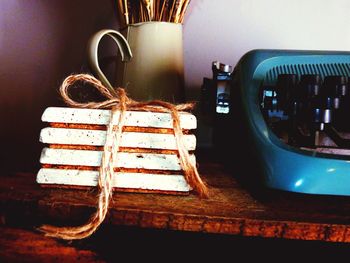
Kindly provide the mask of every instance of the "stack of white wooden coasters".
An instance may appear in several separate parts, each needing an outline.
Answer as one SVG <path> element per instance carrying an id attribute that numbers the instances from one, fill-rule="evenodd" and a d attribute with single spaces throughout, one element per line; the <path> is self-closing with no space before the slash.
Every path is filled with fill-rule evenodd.
<path id="1" fill-rule="evenodd" d="M 40 159 L 41 167 L 37 175 L 37 182 L 43 186 L 78 188 L 97 186 L 103 147 L 106 139 L 106 130 L 111 114 L 110 110 L 72 108 L 58 107 L 48 107 L 42 115 L 42 122 L 48 122 L 50 127 L 42 128 L 39 140 L 47 145 L 42 151 Z M 113 186 L 118 190 L 137 192 L 157 192 L 174 194 L 179 193 L 188 193 L 191 189 L 185 179 L 179 162 L 176 142 L 173 132 L 171 115 L 167 113 L 136 111 L 127 111 L 121 140 L 119 143 L 120 147 L 114 169 Z M 180 124 L 184 134 L 184 143 L 191 156 L 191 162 L 196 163 L 194 152 L 196 146 L 196 136 L 190 132 L 196 129 L 197 122 L 195 115 L 185 112 L 180 112 Z"/>

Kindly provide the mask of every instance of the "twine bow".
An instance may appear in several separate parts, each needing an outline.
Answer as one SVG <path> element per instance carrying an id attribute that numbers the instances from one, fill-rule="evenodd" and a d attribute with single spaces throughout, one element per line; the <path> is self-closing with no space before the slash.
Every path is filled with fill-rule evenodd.
<path id="1" fill-rule="evenodd" d="M 142 102 L 138 102 L 131 99 L 127 96 L 124 89 L 120 88 L 113 90 L 108 89 L 98 80 L 92 76 L 87 74 L 77 74 L 68 76 L 63 82 L 60 88 L 60 93 L 65 103 L 73 107 L 100 109 L 101 108 L 111 108 L 111 117 L 107 128 L 106 141 L 103 150 L 101 164 L 99 170 L 98 190 L 99 192 L 97 210 L 84 225 L 73 227 L 59 227 L 48 225 L 41 226 L 39 230 L 43 232 L 48 236 L 69 240 L 85 238 L 93 234 L 105 218 L 108 210 L 110 200 L 112 196 L 114 164 L 118 153 L 124 120 L 126 110 L 136 110 L 166 112 L 171 114 L 173 122 L 173 129 L 178 151 L 179 160 L 186 180 L 191 187 L 202 197 L 208 197 L 208 190 L 205 184 L 200 177 L 195 164 L 191 162 L 189 154 L 183 142 L 183 136 L 178 111 L 183 111 L 193 109 L 194 103 L 188 103 L 175 105 L 168 102 L 157 100 Z M 107 100 L 100 102 L 96 102 L 78 103 L 69 96 L 69 89 L 76 81 L 82 81 L 93 85 Z M 117 126 L 112 124 L 117 122 Z"/>

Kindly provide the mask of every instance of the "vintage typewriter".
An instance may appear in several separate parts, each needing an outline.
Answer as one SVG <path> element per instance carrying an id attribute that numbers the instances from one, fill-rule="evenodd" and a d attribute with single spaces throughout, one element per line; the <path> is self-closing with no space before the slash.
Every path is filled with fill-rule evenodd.
<path id="1" fill-rule="evenodd" d="M 264 184 L 270 188 L 310 194 L 343 195 L 350 195 L 350 56 L 350 52 L 317 51 L 273 50 L 253 50 L 244 55 L 237 64 L 232 74 L 232 90 L 239 90 L 239 99 L 242 105 L 244 121 L 249 132 L 260 167 Z M 233 102 L 230 108 L 236 108 Z"/>

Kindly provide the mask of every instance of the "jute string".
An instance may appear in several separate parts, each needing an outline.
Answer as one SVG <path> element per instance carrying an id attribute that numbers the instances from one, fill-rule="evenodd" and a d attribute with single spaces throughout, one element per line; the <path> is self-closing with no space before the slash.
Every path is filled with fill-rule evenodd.
<path id="1" fill-rule="evenodd" d="M 179 111 L 184 111 L 192 109 L 195 104 L 189 103 L 175 105 L 168 102 L 157 100 L 142 102 L 135 101 L 127 97 L 125 90 L 121 88 L 114 90 L 107 89 L 99 80 L 88 74 L 78 74 L 68 76 L 63 82 L 60 88 L 60 93 L 65 103 L 73 107 L 98 109 L 111 108 L 111 116 L 110 121 L 107 127 L 106 140 L 103 150 L 101 164 L 99 170 L 98 193 L 98 199 L 97 210 L 84 225 L 71 227 L 60 227 L 49 225 L 44 225 L 39 228 L 47 236 L 69 240 L 82 239 L 87 237 L 94 233 L 99 226 L 104 220 L 106 216 L 112 195 L 114 166 L 116 162 L 122 131 L 124 124 L 126 110 L 135 110 L 165 112 L 170 113 L 172 117 L 174 134 L 177 146 L 179 159 L 185 178 L 189 185 L 202 197 L 208 197 L 208 188 L 201 179 L 197 170 L 196 164 L 191 161 L 189 154 L 183 142 L 183 134 L 180 124 Z M 78 103 L 69 96 L 69 90 L 76 81 L 82 81 L 90 84 L 108 99 L 101 102 L 94 102 Z"/>

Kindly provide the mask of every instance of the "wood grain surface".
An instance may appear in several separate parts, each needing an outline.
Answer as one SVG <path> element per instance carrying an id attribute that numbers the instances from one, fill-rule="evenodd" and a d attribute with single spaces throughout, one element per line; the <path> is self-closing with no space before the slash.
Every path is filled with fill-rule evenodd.
<path id="1" fill-rule="evenodd" d="M 350 242 L 350 197 L 322 196 L 296 194 L 249 187 L 236 178 L 238 174 L 228 171 L 222 164 L 202 159 L 199 164 L 199 170 L 202 177 L 209 184 L 210 194 L 209 199 L 200 199 L 197 195 L 192 193 L 186 196 L 172 196 L 159 194 L 115 193 L 105 224 L 132 226 L 151 228 L 226 234 L 233 235 L 266 237 L 307 240 L 318 240 L 336 242 Z M 35 181 L 35 174 L 17 174 L 2 177 L 0 184 L 0 214 L 4 222 L 31 225 L 35 226 L 44 223 L 52 223 L 70 225 L 78 224 L 84 222 L 94 210 L 96 202 L 96 192 L 89 190 L 50 189 L 42 189 Z"/>

